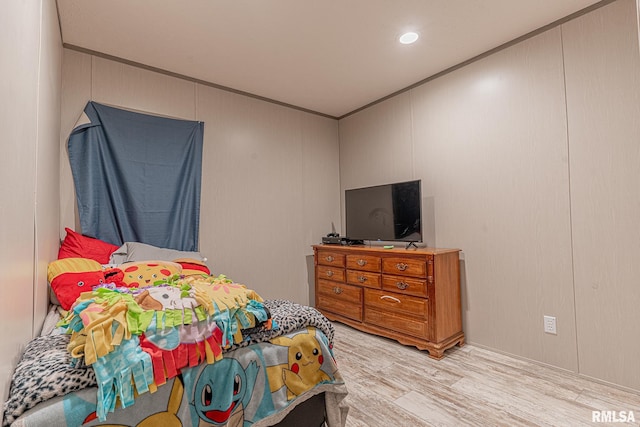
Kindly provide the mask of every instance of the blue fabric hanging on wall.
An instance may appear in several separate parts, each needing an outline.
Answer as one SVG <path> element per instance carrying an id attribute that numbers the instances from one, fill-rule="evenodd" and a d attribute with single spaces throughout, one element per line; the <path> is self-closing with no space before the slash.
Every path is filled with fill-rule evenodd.
<path id="1" fill-rule="evenodd" d="M 89 101 L 85 108 L 82 123 L 74 128 L 68 140 L 69 157 L 74 181 L 82 233 L 118 245 L 128 241 L 140 242 L 162 247 L 188 251 L 198 250 L 199 219 L 204 123 L 192 121 L 163 118 L 114 108 Z"/>

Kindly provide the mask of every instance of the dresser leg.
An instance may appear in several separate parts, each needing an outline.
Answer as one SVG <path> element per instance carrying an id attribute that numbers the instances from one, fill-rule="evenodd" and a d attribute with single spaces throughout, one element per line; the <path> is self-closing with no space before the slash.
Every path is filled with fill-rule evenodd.
<path id="1" fill-rule="evenodd" d="M 444 356 L 444 350 L 435 350 L 429 349 L 428 352 L 429 357 L 434 359 L 439 360 L 443 358 Z"/>

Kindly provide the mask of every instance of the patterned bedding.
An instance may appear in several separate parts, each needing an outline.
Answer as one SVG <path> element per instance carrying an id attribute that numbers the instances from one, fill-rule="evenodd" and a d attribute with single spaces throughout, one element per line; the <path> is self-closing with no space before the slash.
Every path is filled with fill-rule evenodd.
<path id="1" fill-rule="evenodd" d="M 158 318 L 142 321 L 139 315 L 133 324 L 159 335 L 150 339 L 142 332 L 127 339 L 127 331 L 117 330 L 126 322 L 130 333 L 134 328 L 119 311 L 121 323 L 111 321 L 108 328 L 97 328 L 103 335 L 97 338 L 86 331 L 96 329 L 80 327 L 81 314 L 93 303 L 86 304 L 65 320 L 73 335 L 40 336 L 29 345 L 14 374 L 9 399 L 5 405 L 4 424 L 16 426 L 61 425 L 158 425 L 158 419 L 173 419 L 174 425 L 193 426 L 208 425 L 249 426 L 270 425 L 280 419 L 300 403 L 317 393 L 325 393 L 328 422 L 332 425 L 343 425 L 347 410 L 342 403 L 346 390 L 332 355 L 333 327 L 329 321 L 313 308 L 282 300 L 260 301 L 252 295 L 246 298 L 236 296 L 225 302 L 226 310 L 220 310 L 220 303 L 212 311 L 216 328 L 199 326 L 201 342 L 191 342 L 181 350 L 185 334 L 172 344 L 171 327 L 179 338 L 181 329 L 202 321 L 195 310 L 189 319 L 183 304 L 181 316 L 162 317 L 163 328 L 157 328 Z M 115 306 L 104 302 L 119 300 L 112 289 L 97 289 L 90 299 L 88 295 L 76 303 L 75 309 L 101 296 L 102 309 Z M 101 344 L 110 331 L 110 341 L 122 335 L 122 340 L 110 351 Z M 116 348 L 123 352 L 115 363 L 103 363 Z M 84 317 L 83 325 L 96 326 L 96 319 L 102 317 Z M 88 348 L 88 336 L 96 359 L 81 350 Z M 82 358 L 72 358 L 68 349 L 82 352 Z M 194 298 L 194 293 L 183 292 L 183 298 Z M 172 425 L 164 421 L 159 425 Z"/>

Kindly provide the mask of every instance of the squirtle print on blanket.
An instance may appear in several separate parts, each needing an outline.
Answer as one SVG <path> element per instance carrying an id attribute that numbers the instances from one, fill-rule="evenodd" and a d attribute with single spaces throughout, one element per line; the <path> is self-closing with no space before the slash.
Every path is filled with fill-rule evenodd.
<path id="1" fill-rule="evenodd" d="M 185 389 L 191 394 L 190 405 L 191 419 L 199 421 L 192 426 L 226 425 L 230 427 L 252 425 L 254 421 L 262 419 L 285 408 L 300 394 L 324 383 L 342 382 L 325 336 L 314 328 L 310 327 L 303 331 L 274 339 L 270 343 L 262 343 L 250 347 L 251 351 L 235 352 L 236 357 L 226 357 L 220 362 L 186 370 L 183 374 Z"/>

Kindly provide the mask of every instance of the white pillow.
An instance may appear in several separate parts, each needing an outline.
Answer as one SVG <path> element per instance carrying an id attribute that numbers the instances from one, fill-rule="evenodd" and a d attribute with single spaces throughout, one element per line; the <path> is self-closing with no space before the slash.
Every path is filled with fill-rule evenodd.
<path id="1" fill-rule="evenodd" d="M 131 262 L 151 260 L 156 260 L 171 261 L 182 258 L 188 258 L 197 260 L 202 262 L 206 262 L 206 258 L 199 252 L 183 251 L 165 248 L 156 247 L 152 245 L 136 242 L 126 242 L 112 254 L 110 260 L 110 264 L 122 264 L 126 262 Z"/>

